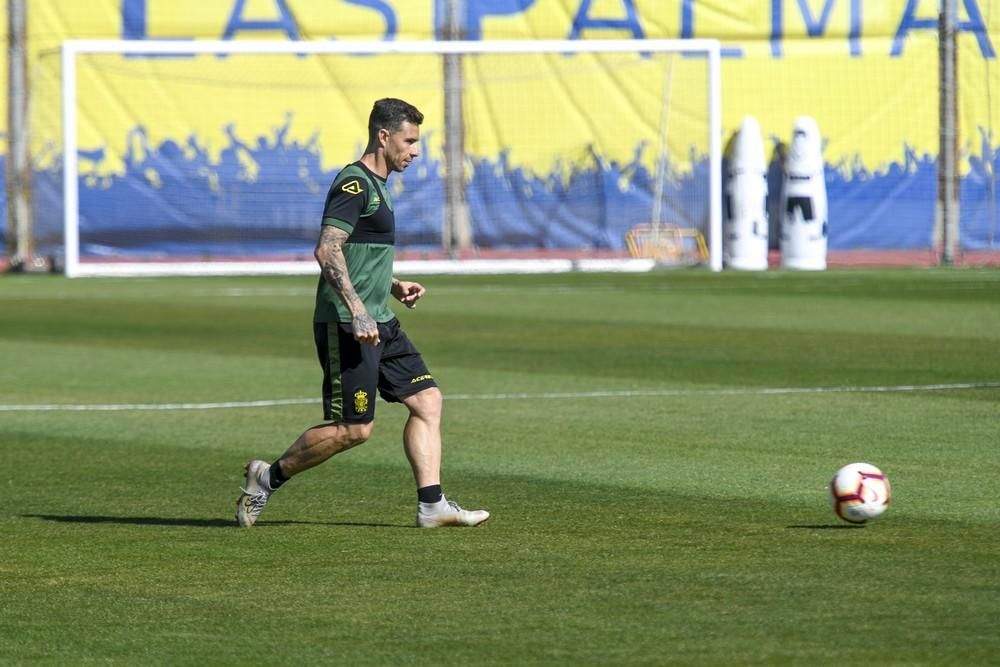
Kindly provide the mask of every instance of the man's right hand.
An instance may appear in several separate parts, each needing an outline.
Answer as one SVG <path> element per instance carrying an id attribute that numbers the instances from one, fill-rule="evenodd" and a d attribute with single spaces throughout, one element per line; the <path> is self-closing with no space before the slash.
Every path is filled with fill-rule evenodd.
<path id="1" fill-rule="evenodd" d="M 361 313 L 363 314 L 355 315 L 352 319 L 352 326 L 354 338 L 361 343 L 376 346 L 380 343 L 379 333 L 377 324 L 371 316 L 366 312 Z"/>

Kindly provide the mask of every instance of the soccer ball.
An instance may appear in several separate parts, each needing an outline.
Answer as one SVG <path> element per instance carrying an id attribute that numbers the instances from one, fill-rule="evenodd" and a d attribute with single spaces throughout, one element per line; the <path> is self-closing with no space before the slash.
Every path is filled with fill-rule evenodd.
<path id="1" fill-rule="evenodd" d="M 836 514 L 845 521 L 856 524 L 863 524 L 880 516 L 885 510 L 891 499 L 891 487 L 885 474 L 876 466 L 862 462 L 847 464 L 836 472 L 830 484 L 830 489 Z"/>

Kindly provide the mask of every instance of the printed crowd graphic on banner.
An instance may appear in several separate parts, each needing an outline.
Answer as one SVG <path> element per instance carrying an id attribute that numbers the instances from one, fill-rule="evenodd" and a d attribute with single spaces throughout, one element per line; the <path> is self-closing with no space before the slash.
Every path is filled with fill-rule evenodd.
<path id="1" fill-rule="evenodd" d="M 341 167 L 361 155 L 368 111 L 379 96 L 402 96 L 425 111 L 421 158 L 404 174 L 393 177 L 400 245 L 416 249 L 441 247 L 443 207 L 444 84 L 440 59 L 421 56 L 153 56 L 87 55 L 78 60 L 81 249 L 84 255 L 310 255 L 326 188 Z M 771 166 L 769 191 L 777 195 L 782 155 L 797 117 L 815 118 L 822 136 L 829 204 L 829 249 L 928 249 L 933 247 L 937 188 L 938 102 L 937 0 L 481 0 L 466 3 L 460 31 L 469 40 L 715 38 L 722 41 L 723 143 L 748 115 L 758 119 Z M 663 222 L 704 229 L 706 219 L 708 131 L 705 58 L 637 53 L 621 56 L 554 55 L 466 57 L 463 64 L 466 176 L 474 242 L 479 248 L 624 250 L 626 231 L 660 209 Z M 59 44 L 65 39 L 200 40 L 435 40 L 441 33 L 447 0 L 89 0 L 33 0 L 28 8 L 36 239 L 42 249 L 61 244 L 62 208 Z M 961 193 L 960 243 L 963 250 L 994 250 L 1000 245 L 995 174 L 1000 164 L 994 127 L 1000 120 L 991 92 L 1000 81 L 995 65 L 1000 19 L 994 0 L 957 0 Z"/>

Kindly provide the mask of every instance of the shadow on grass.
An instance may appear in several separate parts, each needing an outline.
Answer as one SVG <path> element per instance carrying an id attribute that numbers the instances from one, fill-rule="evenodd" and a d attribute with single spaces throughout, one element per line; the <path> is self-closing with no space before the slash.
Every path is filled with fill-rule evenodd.
<path id="1" fill-rule="evenodd" d="M 820 530 L 841 530 L 846 529 L 850 530 L 855 529 L 862 529 L 866 527 L 863 525 L 826 524 L 824 525 L 790 525 L 785 527 L 789 529 Z"/>
<path id="2" fill-rule="evenodd" d="M 215 528 L 239 528 L 233 519 L 209 518 L 136 517 L 128 516 L 84 515 L 21 514 L 21 518 L 31 518 L 60 523 L 138 525 L 149 526 L 173 526 Z M 411 528 L 411 525 L 351 522 L 326 522 L 283 520 L 270 521 L 264 520 L 257 523 L 254 527 L 261 527 L 287 525 L 315 525 L 382 528 Z"/>

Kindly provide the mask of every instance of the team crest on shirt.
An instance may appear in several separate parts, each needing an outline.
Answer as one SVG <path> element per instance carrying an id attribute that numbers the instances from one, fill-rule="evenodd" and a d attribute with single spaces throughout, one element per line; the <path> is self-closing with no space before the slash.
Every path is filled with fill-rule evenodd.
<path id="1" fill-rule="evenodd" d="M 354 410 L 356 414 L 363 414 L 367 412 L 369 403 L 368 398 L 368 394 L 363 390 L 358 390 L 354 395 Z"/>
<path id="2" fill-rule="evenodd" d="M 354 195 L 361 194 L 362 190 L 361 186 L 358 180 L 353 180 L 344 184 L 341 189 L 345 192 Z"/>

